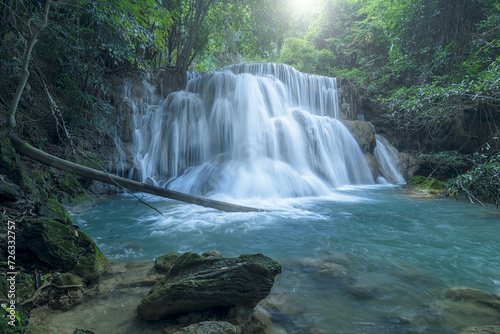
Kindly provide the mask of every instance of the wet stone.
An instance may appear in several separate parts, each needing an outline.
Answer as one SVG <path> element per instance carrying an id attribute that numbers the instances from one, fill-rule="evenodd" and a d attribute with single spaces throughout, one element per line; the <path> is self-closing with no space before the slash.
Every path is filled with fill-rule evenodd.
<path id="1" fill-rule="evenodd" d="M 137 309 L 140 317 L 147 320 L 156 320 L 183 313 L 207 310 L 219 307 L 228 308 L 239 306 L 250 309 L 256 306 L 259 301 L 267 297 L 274 283 L 275 276 L 281 272 L 281 264 L 261 254 L 245 255 L 235 258 L 204 257 L 195 253 L 184 253 L 177 259 L 167 275 L 154 286 L 150 292 L 140 303 Z"/>

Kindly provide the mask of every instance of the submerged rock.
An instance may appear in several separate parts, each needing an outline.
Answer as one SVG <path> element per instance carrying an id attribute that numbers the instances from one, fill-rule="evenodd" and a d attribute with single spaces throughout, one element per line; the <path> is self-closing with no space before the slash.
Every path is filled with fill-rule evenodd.
<path id="1" fill-rule="evenodd" d="M 460 332 L 460 334 L 500 334 L 500 326 L 478 326 L 476 327 L 470 327 L 465 329 Z"/>
<path id="2" fill-rule="evenodd" d="M 261 254 L 249 255 L 242 255 L 236 258 L 224 258 L 216 256 L 202 256 L 195 253 L 185 253 L 178 257 L 167 275 L 153 287 L 149 294 L 141 301 L 137 309 L 140 317 L 147 320 L 156 320 L 175 315 L 195 311 L 201 311 L 218 307 L 228 307 L 238 306 L 252 310 L 259 301 L 267 297 L 273 285 L 275 276 L 281 272 L 281 264 Z"/>
<path id="3" fill-rule="evenodd" d="M 454 287 L 445 292 L 445 297 L 456 301 L 476 303 L 481 305 L 490 307 L 495 309 L 500 312 L 500 296 L 490 293 L 486 292 L 476 289 L 465 287 Z"/>
<path id="4" fill-rule="evenodd" d="M 228 322 L 224 321 L 206 321 L 191 325 L 180 330 L 175 332 L 174 334 L 240 334 L 242 329 Z"/>
<path id="5" fill-rule="evenodd" d="M 459 332 L 468 334 L 475 333 L 489 334 L 498 333 L 498 327 L 495 332 L 491 326 L 481 327 L 467 327 L 473 324 L 497 324 L 500 317 L 499 309 L 500 305 L 500 297 L 494 294 L 471 288 L 465 287 L 453 287 L 446 291 L 443 299 L 436 302 L 432 307 L 436 316 L 444 316 L 447 323 L 458 329 L 467 328 Z"/>

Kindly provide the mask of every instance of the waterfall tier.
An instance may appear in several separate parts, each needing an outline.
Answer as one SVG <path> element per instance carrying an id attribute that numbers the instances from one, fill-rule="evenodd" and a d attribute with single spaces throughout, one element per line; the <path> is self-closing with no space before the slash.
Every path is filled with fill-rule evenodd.
<path id="1" fill-rule="evenodd" d="M 387 182 L 400 184 L 406 181 L 398 169 L 400 163 L 398 151 L 388 142 L 386 138 L 380 135 L 376 134 L 376 146 L 374 150 L 374 155 L 378 162 L 378 169 L 380 177 L 384 178 Z"/>
<path id="2" fill-rule="evenodd" d="M 327 195 L 335 188 L 345 185 L 374 184 L 373 179 L 362 152 L 352 135 L 338 119 L 337 81 L 333 78 L 303 74 L 286 65 L 268 63 L 235 65 L 207 73 L 189 73 L 186 90 L 172 93 L 165 99 L 156 96 L 152 86 L 147 99 L 138 100 L 128 99 L 134 106 L 134 123 L 133 142 L 135 149 L 134 173 L 144 182 L 151 181 L 160 186 L 187 193 L 204 196 L 223 194 L 235 198 L 248 198 L 293 197 Z"/>

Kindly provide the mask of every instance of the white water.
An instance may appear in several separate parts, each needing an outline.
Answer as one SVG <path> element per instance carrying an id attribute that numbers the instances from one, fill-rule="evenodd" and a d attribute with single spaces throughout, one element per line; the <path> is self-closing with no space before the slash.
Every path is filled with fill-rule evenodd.
<path id="1" fill-rule="evenodd" d="M 332 190 L 344 185 L 374 184 L 373 179 L 359 146 L 346 128 L 338 119 L 337 83 L 335 79 L 303 74 L 286 65 L 268 64 L 237 65 L 206 73 L 191 73 L 186 90 L 173 93 L 163 100 L 154 95 L 152 86 L 147 97 L 141 100 L 131 100 L 134 104 L 134 131 L 133 142 L 136 149 L 134 160 L 135 166 L 133 172 L 144 182 L 149 182 L 182 192 L 205 196 L 222 195 L 237 199 L 260 198 L 281 198 L 330 195 Z"/>
<path id="2" fill-rule="evenodd" d="M 376 134 L 376 146 L 374 150 L 374 155 L 378 162 L 379 172 L 380 177 L 382 177 L 387 181 L 391 183 L 405 183 L 406 181 L 399 171 L 398 169 L 399 165 L 398 151 L 388 142 L 386 138 L 380 135 Z"/>

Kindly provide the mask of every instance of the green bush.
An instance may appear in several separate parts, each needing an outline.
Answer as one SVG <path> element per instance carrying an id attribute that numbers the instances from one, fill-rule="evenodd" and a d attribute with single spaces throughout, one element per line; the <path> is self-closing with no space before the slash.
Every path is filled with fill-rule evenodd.
<path id="1" fill-rule="evenodd" d="M 480 203 L 484 202 L 493 203 L 498 207 L 500 203 L 500 133 L 497 133 L 490 142 L 486 143 L 479 152 L 476 152 L 473 157 L 473 167 L 468 171 L 448 181 L 448 192 L 456 198 L 457 194 L 461 191 L 465 192 L 471 201 Z"/>

